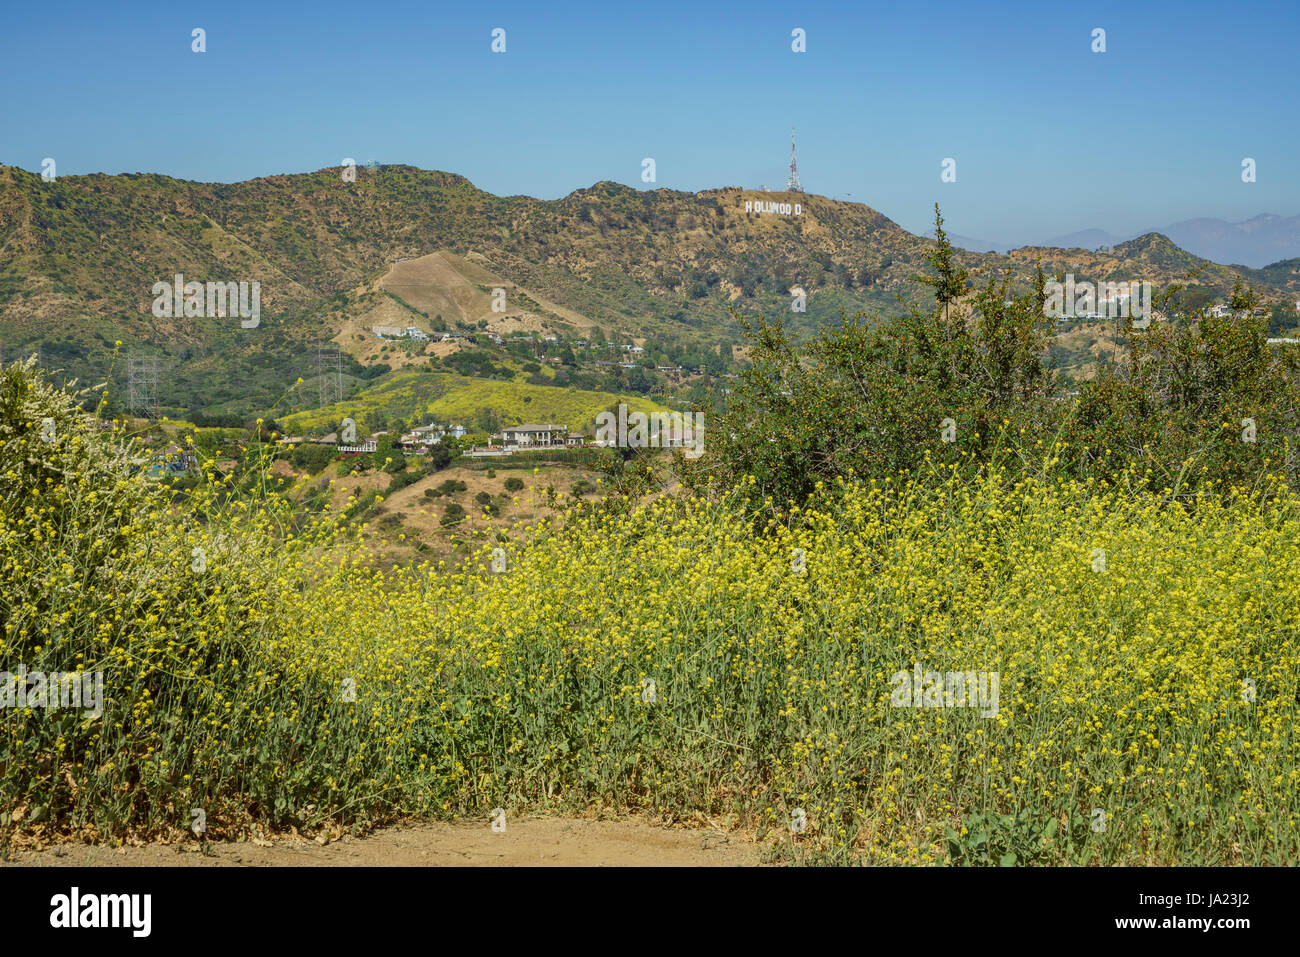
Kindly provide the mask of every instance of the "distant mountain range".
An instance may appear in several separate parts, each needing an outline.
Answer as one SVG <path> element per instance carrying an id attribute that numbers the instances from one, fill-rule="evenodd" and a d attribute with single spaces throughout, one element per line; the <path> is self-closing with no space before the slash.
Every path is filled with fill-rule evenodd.
<path id="1" fill-rule="evenodd" d="M 1242 265 L 1256 269 L 1285 260 L 1300 257 L 1300 216 L 1286 217 L 1270 214 L 1261 214 L 1243 222 L 1231 223 L 1220 219 L 1204 217 L 1185 220 L 1167 226 L 1125 234 L 1115 234 L 1096 228 L 1082 230 L 1033 243 L 1011 244 L 950 234 L 953 245 L 970 251 L 1003 253 L 1023 245 L 1069 248 L 1097 249 L 1102 246 L 1112 246 L 1151 232 L 1162 234 L 1179 246 L 1195 255 L 1218 263 Z"/>

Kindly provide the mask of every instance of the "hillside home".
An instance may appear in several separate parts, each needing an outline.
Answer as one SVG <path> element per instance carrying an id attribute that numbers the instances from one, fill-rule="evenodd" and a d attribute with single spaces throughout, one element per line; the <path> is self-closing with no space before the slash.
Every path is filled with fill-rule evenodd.
<path id="1" fill-rule="evenodd" d="M 524 424 L 511 428 L 505 429 L 501 434 L 503 441 L 506 445 L 537 447 L 550 447 L 563 444 L 568 427 L 552 424 Z"/>
<path id="2" fill-rule="evenodd" d="M 400 447 L 416 449 L 417 455 L 422 447 L 427 452 L 427 446 L 439 444 L 446 431 L 432 423 L 426 426 L 418 426 L 401 436 L 398 443 Z"/>

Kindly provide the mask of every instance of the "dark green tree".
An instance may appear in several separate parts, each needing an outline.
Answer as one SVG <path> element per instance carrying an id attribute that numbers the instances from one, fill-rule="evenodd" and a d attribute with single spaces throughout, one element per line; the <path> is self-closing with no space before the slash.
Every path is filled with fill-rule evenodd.
<path id="1" fill-rule="evenodd" d="M 935 248 L 927 255 L 927 260 L 933 271 L 933 275 L 920 275 L 913 277 L 916 281 L 934 288 L 937 303 L 943 308 L 945 320 L 947 320 L 950 304 L 964 295 L 969 275 L 968 271 L 954 262 L 954 250 L 942 228 L 943 220 L 938 203 L 935 202 Z"/>

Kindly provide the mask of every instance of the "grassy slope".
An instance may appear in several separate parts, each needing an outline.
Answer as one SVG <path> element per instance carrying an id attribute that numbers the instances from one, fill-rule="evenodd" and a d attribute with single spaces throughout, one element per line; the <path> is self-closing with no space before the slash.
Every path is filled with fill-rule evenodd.
<path id="1" fill-rule="evenodd" d="M 291 433 L 319 429 L 346 416 L 360 419 L 369 410 L 382 410 L 390 415 L 405 418 L 417 415 L 442 422 L 460 423 L 468 426 L 479 410 L 492 409 L 507 423 L 552 422 L 577 430 L 592 420 L 597 413 L 625 401 L 630 409 L 648 412 L 668 410 L 663 405 L 638 397 L 506 381 L 480 379 L 451 374 L 429 373 L 407 368 L 386 376 L 384 380 L 339 404 L 285 416 L 280 420 Z"/>

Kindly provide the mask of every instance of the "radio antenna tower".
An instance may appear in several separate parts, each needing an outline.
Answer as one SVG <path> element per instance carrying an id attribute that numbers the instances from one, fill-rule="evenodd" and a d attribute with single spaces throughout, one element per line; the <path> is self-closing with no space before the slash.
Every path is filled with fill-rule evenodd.
<path id="1" fill-rule="evenodd" d="M 791 153 L 790 169 L 787 184 L 786 191 L 794 193 L 803 193 L 798 174 L 795 153 L 795 130 L 792 124 Z"/>

